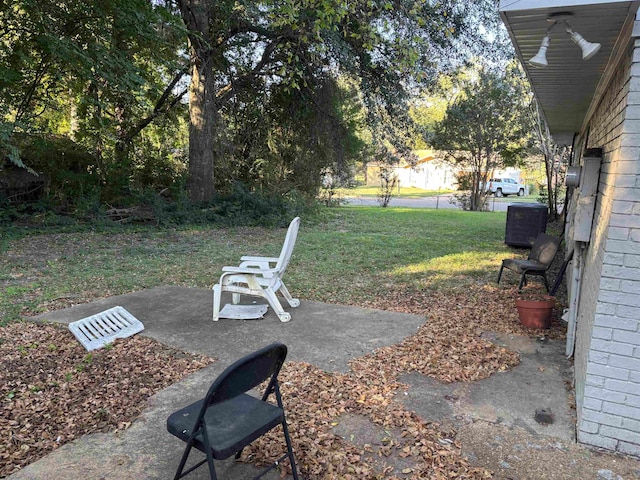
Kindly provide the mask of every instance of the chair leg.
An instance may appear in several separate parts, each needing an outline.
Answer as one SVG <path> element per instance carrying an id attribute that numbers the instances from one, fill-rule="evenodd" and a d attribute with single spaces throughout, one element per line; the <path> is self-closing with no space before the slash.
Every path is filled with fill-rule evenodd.
<path id="1" fill-rule="evenodd" d="M 279 290 L 292 308 L 299 307 L 300 303 L 299 299 L 297 299 L 293 298 L 284 283 L 281 283 L 280 289 Z"/>
<path id="2" fill-rule="evenodd" d="M 213 457 L 210 443 L 208 435 L 206 429 L 202 431 L 202 437 L 204 445 L 206 452 L 207 461 L 209 469 L 210 476 L 210 480 L 217 480 L 217 478 L 214 465 L 214 461 Z"/>
<path id="3" fill-rule="evenodd" d="M 265 297 L 275 312 L 278 316 L 281 322 L 287 322 L 291 319 L 291 315 L 287 312 L 285 312 L 277 297 L 276 293 L 270 289 L 265 289 L 264 292 Z"/>
<path id="4" fill-rule="evenodd" d="M 173 480 L 179 480 L 182 476 L 182 472 L 183 470 L 189 455 L 192 446 L 190 442 L 186 447 L 175 475 Z"/>
<path id="5" fill-rule="evenodd" d="M 286 443 L 288 455 L 290 462 L 292 473 L 294 480 L 298 480 L 297 468 L 296 465 L 291 441 L 287 426 L 286 419 L 283 419 L 282 425 Z"/>
<path id="6" fill-rule="evenodd" d="M 205 463 L 208 463 L 209 467 L 210 480 L 217 480 L 217 478 L 213 462 L 213 457 L 210 450 L 208 455 L 206 455 L 206 459 L 199 462 L 191 467 L 185 471 L 184 470 L 185 465 L 192 447 L 192 443 L 188 441 L 188 444 L 186 448 L 175 476 L 173 480 L 178 480 L 186 476 L 201 466 Z"/>
<path id="7" fill-rule="evenodd" d="M 235 305 L 239 304 L 241 299 L 241 297 L 239 293 L 232 293 L 232 304 Z"/>
<path id="8" fill-rule="evenodd" d="M 546 273 L 543 273 L 542 275 L 544 282 L 544 283 L 547 293 L 549 293 L 549 288 L 548 281 L 546 275 Z"/>
<path id="9" fill-rule="evenodd" d="M 523 285 L 527 284 L 526 283 L 526 272 L 522 273 L 520 281 L 518 287 L 518 292 L 521 292 Z"/>
<path id="10" fill-rule="evenodd" d="M 504 267 L 504 265 L 501 265 L 501 266 L 497 280 L 497 284 L 499 285 L 500 283 L 501 277 Z"/>
<path id="11" fill-rule="evenodd" d="M 282 426 L 287 448 L 287 455 L 290 461 L 293 476 L 294 480 L 298 480 L 297 469 L 295 461 L 291 439 L 289 433 L 283 406 L 282 398 L 278 382 L 276 377 L 267 388 L 263 397 L 263 401 L 265 401 L 272 391 L 274 392 L 277 404 L 283 411 L 283 419 L 281 424 Z M 273 390 L 271 390 L 272 386 Z"/>
<path id="12" fill-rule="evenodd" d="M 221 284 L 216 284 L 213 288 L 213 321 L 218 321 L 219 317 L 221 297 Z"/>

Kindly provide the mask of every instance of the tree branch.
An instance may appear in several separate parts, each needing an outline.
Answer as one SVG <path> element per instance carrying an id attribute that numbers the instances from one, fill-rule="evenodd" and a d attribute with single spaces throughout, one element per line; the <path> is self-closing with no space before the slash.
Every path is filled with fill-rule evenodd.
<path id="1" fill-rule="evenodd" d="M 230 100 L 236 92 L 237 88 L 248 83 L 258 75 L 261 71 L 271 60 L 271 55 L 275 50 L 282 38 L 277 38 L 265 47 L 261 58 L 251 71 L 240 76 L 234 81 L 223 87 L 216 93 L 216 97 L 221 105 Z"/>
<path id="2" fill-rule="evenodd" d="M 184 89 L 169 102 L 169 98 L 176 85 L 180 80 L 188 71 L 189 67 L 185 66 L 178 72 L 167 86 L 157 101 L 151 113 L 146 117 L 137 122 L 133 127 L 127 130 L 119 141 L 128 144 L 136 135 L 150 124 L 156 118 L 169 112 L 183 97 L 187 93 L 188 89 Z"/>

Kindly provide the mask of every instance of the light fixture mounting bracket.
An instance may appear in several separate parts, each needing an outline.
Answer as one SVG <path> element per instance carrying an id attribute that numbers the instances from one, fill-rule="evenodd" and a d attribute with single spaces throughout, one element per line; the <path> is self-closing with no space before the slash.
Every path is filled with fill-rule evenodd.
<path id="1" fill-rule="evenodd" d="M 547 19 L 547 22 L 552 23 L 561 22 L 565 21 L 569 19 L 573 16 L 573 13 L 565 11 L 559 11 L 561 12 L 557 12 L 551 13 Z"/>

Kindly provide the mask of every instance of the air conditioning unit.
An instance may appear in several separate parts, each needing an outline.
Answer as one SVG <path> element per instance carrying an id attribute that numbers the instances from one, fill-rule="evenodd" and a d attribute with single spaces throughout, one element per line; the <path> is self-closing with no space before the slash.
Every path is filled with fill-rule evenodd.
<path id="1" fill-rule="evenodd" d="M 511 246 L 526 247 L 530 248 L 533 244 L 539 233 L 546 233 L 547 217 L 547 206 L 542 204 L 519 203 L 515 203 L 508 206 L 507 211 L 507 215 L 505 237 L 505 243 Z"/>

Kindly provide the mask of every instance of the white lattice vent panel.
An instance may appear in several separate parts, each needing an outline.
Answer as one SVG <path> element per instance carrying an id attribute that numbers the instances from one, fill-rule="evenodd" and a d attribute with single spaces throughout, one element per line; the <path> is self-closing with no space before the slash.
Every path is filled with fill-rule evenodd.
<path id="1" fill-rule="evenodd" d="M 143 324 L 124 308 L 120 306 L 117 306 L 89 317 L 70 323 L 68 327 L 80 343 L 89 351 L 100 348 L 118 338 L 126 338 L 144 330 Z"/>

